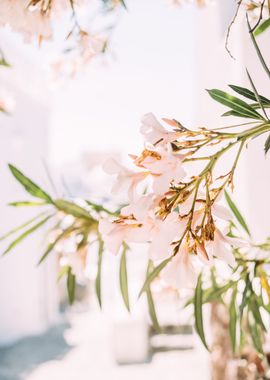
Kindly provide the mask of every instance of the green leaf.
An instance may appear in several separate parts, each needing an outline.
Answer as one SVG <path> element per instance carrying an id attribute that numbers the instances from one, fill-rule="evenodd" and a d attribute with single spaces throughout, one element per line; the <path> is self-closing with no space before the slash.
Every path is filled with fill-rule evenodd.
<path id="1" fill-rule="evenodd" d="M 229 330 L 232 348 L 233 352 L 235 352 L 236 346 L 236 329 L 237 321 L 236 302 L 235 304 L 237 292 L 237 287 L 235 286 L 233 290 L 232 296 L 229 308 L 229 314 L 230 318 L 229 325 Z"/>
<path id="2" fill-rule="evenodd" d="M 103 241 L 99 235 L 99 243 L 98 258 L 97 273 L 95 283 L 95 288 L 98 301 L 100 308 L 102 308 L 101 286 L 101 275 L 102 267 L 103 249 L 104 245 Z"/>
<path id="3" fill-rule="evenodd" d="M 75 295 L 75 288 L 76 278 L 72 271 L 71 267 L 69 267 L 67 273 L 67 288 L 69 303 L 70 305 L 73 304 Z"/>
<path id="4" fill-rule="evenodd" d="M 54 201 L 54 203 L 57 209 L 75 217 L 76 218 L 82 218 L 94 221 L 94 220 L 91 216 L 88 211 L 83 208 L 84 207 L 79 206 L 73 202 L 67 201 L 63 199 L 59 199 Z"/>
<path id="5" fill-rule="evenodd" d="M 146 279 L 141 290 L 140 289 L 139 297 L 145 292 L 151 283 L 159 274 L 164 267 L 171 261 L 172 257 L 172 256 L 167 259 L 163 260 L 151 273 L 150 272 Z"/>
<path id="6" fill-rule="evenodd" d="M 47 212 L 43 212 L 41 213 L 27 221 L 21 225 L 13 229 L 6 233 L 2 236 L 0 237 L 0 241 L 1 241 L 7 238 L 17 232 L 31 224 L 38 219 L 45 215 L 46 215 Z"/>
<path id="7" fill-rule="evenodd" d="M 270 24 L 270 18 L 268 18 L 268 19 L 261 23 L 261 25 L 259 25 L 253 33 L 254 36 L 256 37 L 260 35 L 262 33 L 269 28 Z"/>
<path id="8" fill-rule="evenodd" d="M 18 244 L 22 241 L 29 235 L 38 229 L 46 223 L 53 215 L 49 215 L 27 230 L 25 231 L 11 243 L 3 253 L 3 255 L 5 255 L 13 249 Z"/>
<path id="9" fill-rule="evenodd" d="M 223 91 L 217 89 L 213 89 L 211 90 L 207 90 L 209 94 L 213 99 L 222 104 L 230 108 L 238 114 L 239 116 L 256 119 L 263 119 L 263 117 L 255 110 L 248 104 L 242 100 L 227 93 Z"/>
<path id="10" fill-rule="evenodd" d="M 130 311 L 129 299 L 128 284 L 127 270 L 126 261 L 126 253 L 127 249 L 128 248 L 124 247 L 121 258 L 120 263 L 120 269 L 119 273 L 120 287 L 122 297 L 125 305 L 128 311 Z"/>
<path id="11" fill-rule="evenodd" d="M 262 110 L 267 120 L 268 118 L 268 116 L 267 115 L 263 104 L 253 81 L 247 69 L 246 68 L 246 72 L 250 83 L 254 92 L 256 99 L 260 106 L 260 107 Z"/>
<path id="12" fill-rule="evenodd" d="M 208 346 L 206 342 L 205 337 L 203 323 L 203 316 L 202 309 L 203 301 L 202 280 L 202 274 L 200 274 L 198 278 L 198 279 L 195 291 L 194 300 L 194 306 L 195 326 L 196 330 L 202 342 L 207 350 L 209 350 Z"/>
<path id="13" fill-rule="evenodd" d="M 126 4 L 124 0 L 119 0 L 122 6 L 127 10 L 127 8 Z"/>
<path id="14" fill-rule="evenodd" d="M 149 313 L 152 323 L 153 327 L 155 331 L 160 331 L 160 327 L 157 316 L 154 302 L 151 290 L 151 285 L 149 285 L 146 290 L 147 299 L 148 305 L 148 309 Z M 150 259 L 148 264 L 147 271 L 147 277 L 152 272 L 153 268 L 153 264 L 151 260 Z"/>
<path id="15" fill-rule="evenodd" d="M 254 296 L 250 298 L 249 302 L 249 306 L 250 310 L 252 313 L 257 324 L 259 324 L 261 327 L 265 332 L 267 331 L 262 319 L 260 312 L 258 303 L 257 302 L 255 297 Z"/>
<path id="16" fill-rule="evenodd" d="M 233 201 L 232 200 L 226 190 L 225 193 L 225 197 L 228 204 L 234 215 L 239 223 L 247 233 L 250 237 L 251 235 L 250 231 L 243 217 Z"/>
<path id="17" fill-rule="evenodd" d="M 265 142 L 264 147 L 265 154 L 267 154 L 270 148 L 270 134 L 269 134 Z"/>
<path id="18" fill-rule="evenodd" d="M 242 114 L 235 111 L 231 111 L 233 110 L 229 111 L 228 111 L 222 114 L 221 116 L 223 117 L 232 116 L 239 117 L 243 117 L 243 115 Z M 255 119 L 253 117 L 253 116 L 245 116 L 245 118 Z"/>
<path id="19" fill-rule="evenodd" d="M 59 272 L 57 278 L 57 282 L 60 281 L 62 277 L 68 274 L 68 271 L 70 267 L 67 265 L 66 265 L 62 267 Z"/>
<path id="20" fill-rule="evenodd" d="M 100 205 L 88 200 L 85 200 L 88 205 L 92 207 L 95 211 L 99 213 L 100 212 L 102 211 L 110 215 L 115 216 L 119 216 L 119 212 L 113 212 L 109 210 L 101 205 Z"/>
<path id="21" fill-rule="evenodd" d="M 254 93 L 250 90 L 246 88 L 239 86 L 233 85 L 229 85 L 229 87 L 239 94 L 245 97 L 254 101 L 257 101 L 257 99 Z M 260 101 L 265 104 L 268 105 L 270 105 L 270 100 L 267 98 L 261 95 L 259 95 Z M 250 105 L 251 107 L 253 106 L 251 105 Z"/>
<path id="22" fill-rule="evenodd" d="M 67 235 L 74 230 L 74 226 L 70 226 L 72 227 L 68 228 L 61 233 L 60 234 L 53 242 L 49 244 L 46 250 L 38 262 L 38 266 L 39 265 L 46 259 L 49 254 L 54 248 L 57 243 L 63 238 Z"/>
<path id="23" fill-rule="evenodd" d="M 255 49 L 258 57 L 260 61 L 262 66 L 269 78 L 270 78 L 270 71 L 265 61 L 255 38 L 253 33 L 249 22 L 248 16 L 246 13 L 248 27 L 250 36 Z"/>
<path id="24" fill-rule="evenodd" d="M 257 321 L 251 321 L 251 318 L 249 318 L 248 321 L 250 334 L 252 339 L 253 345 L 257 352 L 261 354 L 262 355 L 264 355 L 263 350 L 262 339 L 261 330 L 256 322 Z"/>
<path id="25" fill-rule="evenodd" d="M 231 280 L 229 283 L 221 287 L 214 289 L 212 287 L 204 291 L 203 302 L 203 303 L 207 303 L 211 302 L 215 300 L 220 300 L 220 298 L 222 295 L 224 293 L 232 287 L 234 283 Z"/>
<path id="26" fill-rule="evenodd" d="M 25 201 L 18 201 L 16 202 L 11 202 L 7 204 L 10 206 L 16 207 L 33 206 L 41 206 L 46 205 L 46 202 L 41 202 Z"/>
<path id="27" fill-rule="evenodd" d="M 247 303 L 247 295 L 249 290 L 252 290 L 251 285 L 250 278 L 249 280 L 249 275 L 248 273 L 245 277 L 245 284 L 246 284 L 242 295 L 242 299 L 241 304 L 239 310 L 239 314 L 240 322 L 241 322 L 243 314 L 244 309 Z"/>
<path id="28" fill-rule="evenodd" d="M 33 196 L 38 198 L 43 199 L 48 203 L 53 204 L 53 201 L 51 197 L 43 190 L 31 180 L 15 167 L 10 164 L 8 165 L 10 170 L 13 175 L 17 180 L 23 186 L 27 192 Z"/>

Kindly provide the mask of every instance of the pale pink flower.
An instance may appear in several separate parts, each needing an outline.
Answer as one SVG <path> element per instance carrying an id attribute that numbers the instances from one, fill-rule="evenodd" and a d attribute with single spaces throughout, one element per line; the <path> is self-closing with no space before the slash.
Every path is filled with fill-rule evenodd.
<path id="1" fill-rule="evenodd" d="M 193 287 L 196 285 L 196 281 L 197 277 L 192 262 L 191 255 L 188 246 L 184 241 L 179 251 L 166 266 L 161 273 L 161 278 L 169 285 L 176 289 L 187 288 Z"/>
<path id="2" fill-rule="evenodd" d="M 133 215 L 137 220 L 141 221 L 145 219 L 148 215 L 150 211 L 154 209 L 155 205 L 155 201 L 152 193 L 147 195 L 144 195 L 140 197 L 136 200 L 121 209 L 121 215 L 126 216 L 128 216 Z"/>
<path id="3" fill-rule="evenodd" d="M 140 130 L 144 137 L 147 142 L 149 142 L 154 145 L 158 142 L 159 143 L 166 144 L 176 140 L 180 133 L 167 131 L 158 121 L 155 116 L 151 113 L 147 113 L 149 114 L 144 115 L 142 119 L 142 125 Z"/>
<path id="4" fill-rule="evenodd" d="M 166 258 L 170 256 L 173 252 L 173 243 L 175 239 L 179 239 L 184 231 L 186 224 L 180 220 L 178 214 L 175 212 L 170 213 L 165 220 L 157 218 L 150 218 L 150 217 L 146 220 L 144 225 L 149 232 L 149 236 L 151 241 L 149 248 L 149 257 L 153 260 L 161 260 Z"/>
<path id="5" fill-rule="evenodd" d="M 153 181 L 153 192 L 157 195 L 163 194 L 169 190 L 171 183 L 178 183 L 184 179 L 186 172 L 184 171 L 182 162 L 186 156 L 171 152 L 173 151 L 171 149 L 168 145 L 167 149 L 159 149 L 155 152 L 160 156 L 147 156 L 140 164 L 148 170 L 149 170 L 152 175 Z"/>
<path id="6" fill-rule="evenodd" d="M 105 247 L 108 251 L 115 255 L 118 253 L 123 242 L 133 242 L 142 243 L 148 241 L 149 233 L 145 227 L 141 225 L 136 221 L 133 220 L 113 221 L 112 222 L 106 219 L 101 219 L 99 223 L 99 231 L 101 234 L 104 241 Z"/>
<path id="7" fill-rule="evenodd" d="M 121 192 L 127 192 L 130 200 L 138 199 L 137 187 L 139 183 L 143 181 L 149 173 L 147 172 L 134 172 L 128 169 L 116 161 L 115 159 L 111 158 L 104 163 L 103 168 L 106 173 L 117 176 L 116 181 L 112 189 L 112 193 L 115 194 Z"/>
<path id="8" fill-rule="evenodd" d="M 232 247 L 236 247 L 238 248 L 247 246 L 246 242 L 240 239 L 236 238 L 232 238 L 228 236 L 226 236 L 226 232 L 224 233 L 223 233 L 218 229 L 215 230 L 214 240 L 207 243 L 206 249 L 211 259 L 214 257 L 216 257 L 224 261 L 231 266 L 234 267 L 236 263 L 235 258 L 232 252 Z"/>

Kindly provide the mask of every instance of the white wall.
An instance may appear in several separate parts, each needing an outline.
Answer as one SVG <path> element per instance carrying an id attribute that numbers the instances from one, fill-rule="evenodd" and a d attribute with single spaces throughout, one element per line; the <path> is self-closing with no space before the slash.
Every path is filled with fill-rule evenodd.
<path id="1" fill-rule="evenodd" d="M 214 128 L 232 124 L 240 120 L 235 118 L 220 118 L 221 114 L 226 111 L 225 107 L 212 100 L 204 89 L 217 88 L 232 93 L 231 89 L 226 85 L 233 84 L 245 86 L 250 88 L 245 71 L 246 66 L 249 69 L 258 89 L 261 93 L 269 96 L 269 82 L 259 63 L 249 38 L 245 18 L 240 16 L 232 28 L 229 40 L 229 47 L 236 60 L 231 58 L 225 49 L 225 41 L 227 29 L 230 21 L 233 17 L 235 2 L 230 0 L 222 0 L 214 5 L 197 12 L 196 25 L 197 32 L 195 41 L 197 68 L 196 88 L 195 92 L 196 100 L 195 104 L 196 124 Z M 269 165 L 270 158 L 265 158 L 263 147 L 264 141 L 267 136 L 263 136 L 249 143 L 248 149 L 242 155 L 235 177 L 235 184 L 234 199 L 250 225 L 252 233 L 255 239 L 265 239 L 270 233 L 269 226 L 270 202 L 269 198 L 270 190 L 270 176 Z M 266 58 L 270 62 L 270 56 L 268 46 L 269 32 L 258 39 Z"/>
<path id="2" fill-rule="evenodd" d="M 15 69 L 0 69 L 1 86 L 7 89 L 15 97 L 16 107 L 13 115 L 9 116 L 0 113 L 0 176 L 1 180 L 0 191 L 0 235 L 29 219 L 39 211 L 37 210 L 15 209 L 5 206 L 9 201 L 24 200 L 30 198 L 22 188 L 11 175 L 7 167 L 8 162 L 12 163 L 33 178 L 39 183 L 46 186 L 45 173 L 41 160 L 47 158 L 48 140 L 49 107 L 41 99 L 38 95 L 38 91 L 43 90 L 41 83 L 37 81 L 38 73 L 36 66 L 23 55 L 13 52 L 11 44 L 5 51 L 11 59 Z M 5 257 L 0 259 L 0 344 L 7 344 L 25 335 L 38 333 L 42 331 L 57 319 L 58 300 L 56 281 L 56 261 L 52 259 L 39 268 L 35 267 L 44 246 L 44 230 L 28 238 Z M 2 242 L 1 251 L 7 246 L 8 242 Z M 13 47 L 16 52 L 16 44 Z"/>

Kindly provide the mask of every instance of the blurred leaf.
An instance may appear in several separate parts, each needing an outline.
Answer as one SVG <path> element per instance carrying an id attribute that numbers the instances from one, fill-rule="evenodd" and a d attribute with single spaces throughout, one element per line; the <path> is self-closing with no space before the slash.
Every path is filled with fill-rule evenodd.
<path id="1" fill-rule="evenodd" d="M 217 89 L 213 89 L 211 90 L 207 90 L 209 94 L 213 99 L 222 104 L 230 108 L 236 112 L 239 116 L 251 118 L 256 119 L 263 119 L 263 117 L 255 110 L 248 104 L 242 100 L 227 93 L 223 91 Z"/>
<path id="2" fill-rule="evenodd" d="M 253 345 L 257 352 L 263 355 L 264 354 L 263 352 L 262 339 L 261 330 L 258 326 L 256 322 L 257 321 L 251 321 L 251 319 L 250 317 L 248 321 L 249 327 L 250 335 L 252 339 Z"/>
<path id="3" fill-rule="evenodd" d="M 200 274 L 198 278 L 197 285 L 195 290 L 194 301 L 194 306 L 195 326 L 196 330 L 202 342 L 207 350 L 209 350 L 208 346 L 206 342 L 205 337 L 203 323 L 203 317 L 202 308 L 203 302 L 202 281 L 202 274 Z"/>
<path id="4" fill-rule="evenodd" d="M 145 292 L 151 283 L 159 274 L 164 267 L 171 261 L 172 257 L 168 257 L 170 258 L 164 260 L 150 273 L 149 274 L 146 279 L 141 290 L 140 289 L 139 297 L 141 296 L 143 292 Z"/>
<path id="5" fill-rule="evenodd" d="M 97 273 L 95 283 L 95 288 L 98 301 L 100 308 L 102 308 L 101 286 L 101 275 L 102 265 L 103 251 L 104 245 L 103 241 L 99 235 L 99 241 L 98 258 Z"/>
<path id="6" fill-rule="evenodd" d="M 254 101 L 257 101 L 257 99 L 254 93 L 250 90 L 246 88 L 239 86 L 233 85 L 229 85 L 229 87 L 239 94 L 245 97 Z M 259 95 L 260 101 L 266 105 L 270 105 L 270 100 L 267 98 L 261 95 Z M 250 106 L 252 106 L 251 104 Z"/>
<path id="7" fill-rule="evenodd" d="M 224 286 L 213 289 L 212 287 L 205 290 L 203 296 L 203 303 L 207 303 L 211 302 L 215 300 L 220 300 L 220 298 L 222 295 L 224 293 L 233 286 L 234 283 L 231 281 Z"/>
<path id="8" fill-rule="evenodd" d="M 75 295 L 75 288 L 76 278 L 72 271 L 71 267 L 69 267 L 67 273 L 67 288 L 69 303 L 70 305 L 73 304 Z"/>
<path id="9" fill-rule="evenodd" d="M 246 274 L 245 279 L 245 287 L 242 295 L 242 299 L 241 304 L 239 310 L 239 314 L 240 322 L 241 322 L 243 314 L 244 309 L 247 304 L 247 297 L 248 291 L 252 289 L 251 287 L 251 283 L 249 278 L 249 274 Z"/>
<path id="10" fill-rule="evenodd" d="M 53 250 L 57 243 L 67 235 L 71 233 L 74 229 L 74 226 L 70 226 L 72 227 L 68 228 L 58 235 L 58 236 L 53 242 L 49 244 L 46 250 L 38 262 L 38 265 L 40 265 L 47 257 L 52 250 Z"/>
<path id="11" fill-rule="evenodd" d="M 251 298 L 250 296 L 249 305 L 250 311 L 251 311 L 257 324 L 261 326 L 261 328 L 265 331 L 267 331 L 262 319 L 260 312 L 258 303 L 257 302 L 255 297 L 253 295 Z"/>
<path id="12" fill-rule="evenodd" d="M 63 199 L 56 199 L 54 203 L 57 209 L 75 217 L 76 218 L 82 218 L 94 221 L 94 220 L 91 216 L 88 211 L 83 208 L 84 207 L 79 206 L 73 202 L 67 201 Z"/>
<path id="13" fill-rule="evenodd" d="M 49 195 L 31 180 L 15 167 L 13 165 L 9 164 L 9 168 L 13 175 L 17 180 L 25 189 L 25 190 L 33 196 L 38 198 L 43 199 L 48 203 L 53 204 L 53 201 Z"/>
<path id="14" fill-rule="evenodd" d="M 261 25 L 259 25 L 253 33 L 255 37 L 257 37 L 262 33 L 269 28 L 270 24 L 270 18 L 268 18 L 268 19 L 261 23 Z"/>
<path id="15" fill-rule="evenodd" d="M 47 204 L 46 202 L 42 202 L 26 201 L 19 201 L 17 202 L 11 202 L 7 204 L 10 206 L 18 207 L 31 206 L 42 206 Z"/>
<path id="16" fill-rule="evenodd" d="M 265 154 L 267 154 L 270 148 L 270 134 L 269 134 L 265 142 L 264 148 Z"/>
<path id="17" fill-rule="evenodd" d="M 126 4 L 124 0 L 119 0 L 122 6 L 127 10 L 127 8 Z"/>
<path id="18" fill-rule="evenodd" d="M 17 232 L 31 224 L 38 219 L 45 215 L 46 215 L 47 212 L 43 212 L 41 213 L 27 221 L 21 225 L 11 230 L 2 236 L 0 237 L 0 241 L 1 241 L 7 238 L 13 234 Z"/>
<path id="19" fill-rule="evenodd" d="M 53 215 L 49 215 L 27 230 L 25 231 L 11 243 L 3 253 L 3 255 L 7 254 L 9 252 L 18 244 L 22 241 L 29 235 L 38 229 L 46 223 Z"/>
<path id="20" fill-rule="evenodd" d="M 67 275 L 68 271 L 70 267 L 67 265 L 66 265 L 62 267 L 59 272 L 57 277 L 57 281 L 60 281 L 63 276 Z"/>
<path id="21" fill-rule="evenodd" d="M 236 331 L 237 319 L 236 304 L 235 304 L 237 292 L 237 286 L 235 286 L 233 290 L 232 296 L 229 308 L 229 314 L 230 318 L 229 325 L 229 330 L 232 347 L 233 352 L 235 352 L 236 346 Z"/>
<path id="22" fill-rule="evenodd" d="M 105 208 L 101 205 L 100 205 L 88 200 L 86 200 L 86 203 L 92 207 L 95 211 L 99 212 L 103 211 L 108 214 L 114 216 L 119 216 L 119 212 L 113 212 L 109 210 L 106 208 Z"/>
<path id="23" fill-rule="evenodd" d="M 157 316 L 154 302 L 151 290 L 151 285 L 149 285 L 146 290 L 147 299 L 148 305 L 148 309 L 151 320 L 155 331 L 160 331 L 160 327 Z M 149 260 L 147 270 L 147 277 L 152 272 L 153 268 L 153 264 L 151 260 Z"/>
<path id="24" fill-rule="evenodd" d="M 225 193 L 225 197 L 228 204 L 234 215 L 239 223 L 247 233 L 250 237 L 251 235 L 250 231 L 243 217 L 233 201 L 232 200 L 226 190 Z"/>
<path id="25" fill-rule="evenodd" d="M 129 299 L 128 284 L 127 270 L 126 261 L 126 253 L 127 249 L 128 248 L 124 247 L 120 261 L 120 273 L 119 271 L 120 286 L 121 294 L 125 305 L 128 311 L 130 311 Z"/>

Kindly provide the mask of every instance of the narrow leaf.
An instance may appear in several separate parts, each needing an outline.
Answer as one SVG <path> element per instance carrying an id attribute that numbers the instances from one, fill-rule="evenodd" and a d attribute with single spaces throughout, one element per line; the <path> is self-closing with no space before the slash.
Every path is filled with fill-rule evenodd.
<path id="1" fill-rule="evenodd" d="M 17 232 L 21 230 L 31 224 L 38 219 L 47 214 L 45 213 L 47 212 L 43 212 L 41 213 L 27 221 L 21 225 L 13 229 L 6 233 L 2 236 L 0 237 L 0 241 L 1 241 L 7 238 Z"/>
<path id="2" fill-rule="evenodd" d="M 268 116 L 267 115 L 263 104 L 253 81 L 247 69 L 246 72 L 250 83 L 254 92 L 257 102 L 260 104 L 260 108 L 261 108 L 267 120 L 268 118 Z"/>
<path id="3" fill-rule="evenodd" d="M 73 304 L 75 295 L 75 282 L 76 278 L 72 271 L 71 267 L 68 268 L 67 277 L 67 288 L 69 303 L 70 305 Z"/>
<path id="4" fill-rule="evenodd" d="M 119 273 L 120 285 L 121 294 L 125 305 L 128 311 L 130 311 L 129 299 L 128 284 L 127 270 L 126 261 L 126 247 L 124 247 L 120 261 L 120 269 Z"/>
<path id="5" fill-rule="evenodd" d="M 252 313 L 257 324 L 259 324 L 261 327 L 265 332 L 267 331 L 262 319 L 260 312 L 258 303 L 257 302 L 255 297 L 251 297 L 249 304 L 249 307 Z"/>
<path id="6" fill-rule="evenodd" d="M 250 36 L 255 49 L 258 57 L 260 61 L 262 66 L 269 78 L 270 78 L 270 71 L 265 61 L 255 38 L 253 33 L 248 19 L 248 15 L 246 15 L 247 19 L 247 22 Z"/>
<path id="7" fill-rule="evenodd" d="M 235 302 L 237 293 L 237 287 L 235 286 L 233 291 L 231 300 L 229 308 L 229 314 L 230 318 L 229 325 L 229 330 L 232 348 L 233 352 L 235 352 L 236 346 L 236 333 L 237 317 L 236 306 Z"/>
<path id="8" fill-rule="evenodd" d="M 265 142 L 264 147 L 265 154 L 267 154 L 270 148 L 270 134 L 269 134 Z"/>
<path id="9" fill-rule="evenodd" d="M 242 299 L 241 304 L 239 309 L 239 313 L 240 321 L 241 322 L 243 314 L 244 309 L 247 303 L 247 299 L 248 291 L 251 290 L 251 283 L 249 278 L 249 274 L 247 274 L 245 278 L 245 287 L 242 295 Z"/>
<path id="10" fill-rule="evenodd" d="M 100 308 L 102 308 L 101 286 L 101 275 L 102 265 L 103 251 L 104 245 L 103 241 L 99 235 L 99 243 L 98 256 L 97 273 L 95 283 L 95 288 L 98 301 Z"/>
<path id="11" fill-rule="evenodd" d="M 261 25 L 259 25 L 253 33 L 255 37 L 259 36 L 261 34 L 270 27 L 270 18 L 268 18 L 268 19 L 261 23 Z"/>
<path id="12" fill-rule="evenodd" d="M 57 209 L 64 212 L 77 218 L 82 218 L 87 219 L 93 221 L 93 219 L 87 210 L 86 211 L 83 207 L 79 206 L 73 202 L 67 201 L 63 199 L 59 199 L 54 202 Z"/>
<path id="13" fill-rule="evenodd" d="M 74 226 L 68 228 L 61 233 L 60 234 L 53 242 L 49 244 L 46 250 L 43 254 L 38 262 L 38 266 L 39 265 L 46 259 L 49 254 L 54 248 L 58 242 L 72 231 L 74 230 Z"/>
<path id="14" fill-rule="evenodd" d="M 43 199 L 48 203 L 53 204 L 53 201 L 51 197 L 43 190 L 31 180 L 15 167 L 10 164 L 8 165 L 10 170 L 13 175 L 17 180 L 23 186 L 27 192 L 33 196 L 38 198 Z"/>
<path id="15" fill-rule="evenodd" d="M 146 290 L 147 299 L 148 305 L 148 309 L 151 320 L 155 331 L 160 331 L 160 327 L 157 316 L 154 302 L 153 297 L 151 290 L 151 286 L 150 284 Z M 153 264 L 151 260 L 150 259 L 148 264 L 147 271 L 147 277 L 153 269 Z"/>
<path id="16" fill-rule="evenodd" d="M 69 267 L 70 266 L 66 265 L 62 267 L 59 272 L 57 278 L 57 282 L 59 282 L 63 276 L 67 275 L 69 268 Z"/>
<path id="17" fill-rule="evenodd" d="M 225 197 L 228 204 L 234 215 L 239 223 L 247 233 L 250 237 L 251 235 L 251 234 L 249 229 L 242 215 L 238 209 L 235 204 L 232 200 L 226 190 L 225 192 Z"/>
<path id="18" fill-rule="evenodd" d="M 258 326 L 256 322 L 257 321 L 251 321 L 251 319 L 250 317 L 248 321 L 249 325 L 249 329 L 253 344 L 254 347 L 259 354 L 263 355 L 263 348 L 262 341 L 261 330 Z"/>
<path id="19" fill-rule="evenodd" d="M 53 215 L 49 215 L 27 230 L 25 231 L 11 243 L 3 253 L 3 255 L 5 255 L 9 252 L 18 244 L 22 241 L 29 235 L 38 229 L 46 223 Z"/>
<path id="20" fill-rule="evenodd" d="M 205 337 L 203 323 L 203 316 L 202 309 L 203 301 L 202 280 L 202 274 L 200 274 L 198 278 L 197 285 L 195 290 L 194 301 L 194 306 L 195 326 L 196 330 L 202 342 L 207 350 L 209 350 L 208 346 L 206 342 Z"/>
<path id="21" fill-rule="evenodd" d="M 139 297 L 141 296 L 143 292 L 145 292 L 151 283 L 159 274 L 164 267 L 171 261 L 172 257 L 172 256 L 163 261 L 150 273 L 149 274 L 146 279 L 141 290 L 140 289 Z"/>
<path id="22" fill-rule="evenodd" d="M 246 88 L 239 86 L 233 85 L 229 85 L 229 87 L 239 94 L 245 97 L 254 101 L 257 101 L 257 99 L 254 93 L 250 90 Z M 267 98 L 261 95 L 259 95 L 260 101 L 265 104 L 269 105 L 270 104 L 270 100 Z"/>
<path id="23" fill-rule="evenodd" d="M 262 116 L 247 103 L 242 100 L 227 93 L 223 91 L 217 89 L 213 89 L 211 90 L 207 90 L 209 94 L 213 99 L 237 112 L 237 114 L 241 115 L 242 117 L 246 117 L 256 119 L 263 119 Z"/>
<path id="24" fill-rule="evenodd" d="M 42 206 L 46 204 L 46 202 L 42 202 L 26 201 L 18 201 L 16 202 L 11 202 L 7 204 L 10 206 L 16 207 L 33 206 Z"/>

